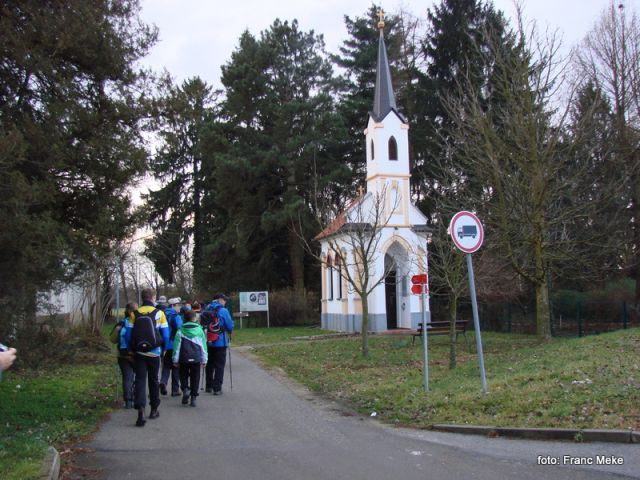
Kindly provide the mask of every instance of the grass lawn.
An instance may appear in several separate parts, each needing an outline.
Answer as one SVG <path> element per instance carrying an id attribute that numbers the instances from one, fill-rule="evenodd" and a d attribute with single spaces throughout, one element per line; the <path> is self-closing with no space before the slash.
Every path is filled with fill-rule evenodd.
<path id="1" fill-rule="evenodd" d="M 448 339 L 443 336 L 433 337 L 430 342 L 429 355 L 430 393 L 424 393 L 423 384 L 421 343 L 411 344 L 410 337 L 374 335 L 370 336 L 370 357 L 364 360 L 360 355 L 360 338 L 342 338 L 259 348 L 254 351 L 266 364 L 281 367 L 292 377 L 314 390 L 347 403 L 367 416 L 375 411 L 378 417 L 389 423 L 423 428 L 435 423 L 446 423 L 525 427 L 622 428 L 640 429 L 640 329 L 635 328 L 601 335 L 570 339 L 560 338 L 541 343 L 535 337 L 511 334 L 483 333 L 485 361 L 489 392 L 483 395 L 473 335 L 469 335 L 470 349 L 459 339 L 458 366 L 454 371 L 448 370 Z"/>
<path id="2" fill-rule="evenodd" d="M 45 368 L 38 371 L 4 371 L 0 389 L 0 477 L 4 480 L 26 480 L 39 478 L 40 470 L 48 445 L 54 445 L 60 452 L 66 444 L 95 430 L 100 419 L 113 408 L 119 374 L 114 352 L 102 352 L 94 355 L 91 361 L 78 365 L 66 365 L 55 368 Z"/>
<path id="3" fill-rule="evenodd" d="M 289 342 L 295 337 L 314 336 L 323 335 L 331 332 L 315 327 L 306 326 L 284 327 L 258 328 L 238 328 L 238 322 L 236 322 L 236 327 L 233 332 L 232 337 L 232 346 L 257 345 L 262 345 L 281 342 Z"/>

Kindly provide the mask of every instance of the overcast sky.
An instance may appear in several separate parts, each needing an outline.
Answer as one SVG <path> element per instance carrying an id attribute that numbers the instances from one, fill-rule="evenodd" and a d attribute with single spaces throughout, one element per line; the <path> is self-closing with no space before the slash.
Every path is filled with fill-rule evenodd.
<path id="1" fill-rule="evenodd" d="M 277 17 L 283 20 L 297 19 L 303 31 L 313 30 L 323 34 L 328 52 L 337 53 L 338 48 L 347 37 L 343 16 L 362 16 L 373 2 L 364 0 L 238 0 L 234 1 L 206 0 L 142 0 L 142 17 L 145 22 L 155 24 L 159 29 L 159 41 L 143 63 L 157 70 L 167 69 L 178 82 L 197 75 L 216 88 L 220 87 L 220 66 L 228 62 L 242 32 L 247 29 L 257 37 L 262 30 L 266 30 Z M 609 5 L 609 0 L 522 0 L 526 19 L 535 19 L 541 28 L 557 29 L 562 35 L 566 51 L 581 40 L 591 28 L 602 10 Z M 376 3 L 392 13 L 402 8 L 421 18 L 425 18 L 427 9 L 435 4 L 436 0 L 390 0 Z M 510 17 L 515 9 L 512 0 L 494 0 L 494 5 Z M 640 0 L 615 0 L 638 12 Z"/>

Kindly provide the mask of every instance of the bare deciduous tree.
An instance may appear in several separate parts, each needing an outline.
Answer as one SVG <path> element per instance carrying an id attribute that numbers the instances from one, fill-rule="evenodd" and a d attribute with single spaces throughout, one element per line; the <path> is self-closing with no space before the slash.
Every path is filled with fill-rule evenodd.
<path id="1" fill-rule="evenodd" d="M 474 88 L 471 82 L 461 85 L 461 94 L 449 101 L 448 108 L 455 123 L 453 134 L 459 158 L 465 159 L 463 170 L 467 180 L 480 186 L 472 191 L 483 191 L 482 203 L 478 203 L 484 221 L 491 232 L 496 246 L 518 274 L 532 284 L 535 291 L 537 335 L 542 339 L 551 336 L 549 302 L 549 273 L 553 268 L 572 263 L 589 261 L 589 255 L 603 243 L 606 232 L 593 229 L 588 236 L 577 236 L 569 226 L 574 225 L 577 218 L 592 218 L 603 205 L 597 202 L 586 203 L 578 200 L 586 198 L 593 185 L 589 163 L 572 155 L 572 142 L 567 141 L 566 131 L 570 107 L 558 108 L 558 94 L 563 82 L 563 64 L 558 55 L 558 43 L 553 35 L 541 39 L 534 25 L 526 30 L 521 16 L 511 49 L 506 49 L 496 42 L 492 47 L 495 66 L 491 81 L 491 98 L 488 104 L 483 99 L 483 93 Z"/>
<path id="2" fill-rule="evenodd" d="M 463 254 L 454 245 L 447 231 L 446 219 L 439 213 L 435 218 L 437 225 L 430 244 L 430 259 L 429 263 L 430 277 L 430 288 L 434 293 L 441 291 L 447 295 L 448 317 L 450 324 L 449 341 L 450 339 L 449 368 L 455 369 L 457 361 L 457 336 L 455 327 L 458 316 L 458 301 L 463 295 L 468 294 L 468 288 L 466 269 Z"/>
<path id="3" fill-rule="evenodd" d="M 386 187 L 380 191 L 363 194 L 346 206 L 345 210 L 330 222 L 320 226 L 325 228 L 315 239 L 325 241 L 325 248 L 320 253 L 307 243 L 305 248 L 321 263 L 326 262 L 326 256 L 337 260 L 339 277 L 347 282 L 349 290 L 357 295 L 360 300 L 362 308 L 361 339 L 362 356 L 368 356 L 369 306 L 369 296 L 385 279 L 389 273 L 389 268 L 376 268 L 376 264 L 380 264 L 379 259 L 383 238 L 383 230 L 389 223 L 400 202 L 400 197 L 388 196 Z"/>

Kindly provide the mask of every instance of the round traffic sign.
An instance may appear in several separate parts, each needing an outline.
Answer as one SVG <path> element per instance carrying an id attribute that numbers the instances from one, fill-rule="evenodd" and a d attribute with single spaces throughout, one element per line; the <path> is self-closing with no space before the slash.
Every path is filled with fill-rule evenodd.
<path id="1" fill-rule="evenodd" d="M 449 233 L 455 245 L 462 251 L 466 253 L 472 253 L 478 250 L 482 245 L 484 237 L 484 231 L 481 223 L 477 216 L 470 212 L 466 211 L 460 211 L 452 219 L 449 228 Z"/>

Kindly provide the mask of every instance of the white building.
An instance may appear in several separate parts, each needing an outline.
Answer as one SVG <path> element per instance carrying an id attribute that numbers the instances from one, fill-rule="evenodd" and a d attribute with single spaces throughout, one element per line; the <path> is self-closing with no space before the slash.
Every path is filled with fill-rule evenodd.
<path id="1" fill-rule="evenodd" d="M 57 289 L 45 293 L 36 313 L 37 317 L 46 317 L 53 315 L 62 319 L 71 325 L 78 325 L 87 321 L 95 314 L 96 292 L 95 283 L 85 283 L 77 282 L 62 285 Z"/>
<path id="2" fill-rule="evenodd" d="M 384 23 L 380 22 L 380 35 L 374 105 L 365 131 L 367 163 L 367 188 L 332 223 L 315 238 L 321 243 L 322 267 L 322 328 L 349 332 L 360 331 L 363 311 L 359 295 L 354 292 L 346 278 L 346 270 L 356 279 L 358 269 L 362 269 L 362 262 L 358 260 L 357 233 L 368 223 L 370 232 L 375 230 L 375 252 L 368 256 L 371 274 L 369 285 L 377 284 L 368 297 L 369 331 L 382 331 L 398 328 L 415 328 L 422 318 L 420 297 L 411 294 L 411 275 L 427 272 L 427 237 L 430 231 L 426 224 L 426 218 L 410 201 L 409 126 L 396 107 L 383 32 Z M 426 310 L 429 317 L 427 300 Z"/>

